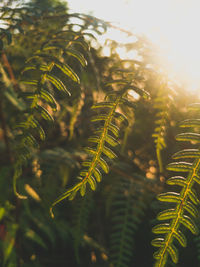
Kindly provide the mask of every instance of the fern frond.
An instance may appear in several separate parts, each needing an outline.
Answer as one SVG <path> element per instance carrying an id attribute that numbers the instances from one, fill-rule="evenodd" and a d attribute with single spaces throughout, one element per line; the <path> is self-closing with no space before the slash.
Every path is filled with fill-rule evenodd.
<path id="1" fill-rule="evenodd" d="M 16 186 L 16 181 L 22 172 L 22 165 L 27 161 L 31 154 L 31 149 L 38 147 L 37 141 L 38 137 L 43 141 L 45 138 L 45 132 L 38 118 L 42 118 L 44 121 L 51 122 L 55 121 L 51 113 L 56 110 L 57 106 L 56 101 L 49 89 L 49 84 L 50 84 L 59 91 L 61 91 L 69 95 L 71 95 L 65 84 L 61 79 L 58 72 L 55 72 L 55 68 L 59 69 L 61 73 L 74 82 L 80 83 L 78 76 L 67 63 L 64 62 L 63 54 L 66 48 L 59 45 L 58 50 L 53 56 L 52 53 L 52 47 L 45 45 L 30 58 L 26 62 L 32 65 L 26 66 L 22 73 L 25 78 L 23 82 L 31 87 L 31 91 L 22 95 L 29 102 L 25 121 L 19 123 L 15 126 L 15 130 L 17 130 L 18 138 L 18 142 L 16 148 L 16 158 L 14 178 L 14 191 L 17 196 L 21 198 L 25 198 L 17 193 Z M 76 50 L 70 50 L 70 43 L 66 44 L 71 55 L 76 56 L 81 64 L 85 66 L 84 56 Z M 34 80 L 26 79 L 26 76 L 30 78 L 30 72 L 33 77 L 37 77 Z M 78 34 L 76 33 L 74 39 L 78 39 Z"/>
<path id="2" fill-rule="evenodd" d="M 187 244 L 185 235 L 182 231 L 183 226 L 190 230 L 194 234 L 198 234 L 198 228 L 195 222 L 195 219 L 198 215 L 198 211 L 196 207 L 200 202 L 194 187 L 196 183 L 200 185 L 200 164 L 199 149 L 185 149 L 174 154 L 172 158 L 180 160 L 190 159 L 190 162 L 180 161 L 169 164 L 167 168 L 168 170 L 178 172 L 188 173 L 187 177 L 179 176 L 175 176 L 167 180 L 167 184 L 181 187 L 180 193 L 172 192 L 163 193 L 158 196 L 158 199 L 163 202 L 174 203 L 174 207 L 159 213 L 157 219 L 162 221 L 165 220 L 170 220 L 170 222 L 160 224 L 154 227 L 152 231 L 157 234 L 164 234 L 163 238 L 157 238 L 152 241 L 152 245 L 160 249 L 153 255 L 156 260 L 155 266 L 160 267 L 165 266 L 169 255 L 174 263 L 178 263 L 178 251 L 174 243 L 178 243 L 185 248 Z M 190 133 L 177 134 L 176 140 L 181 141 L 188 141 L 192 143 L 195 141 L 200 141 L 200 135 L 194 132 Z M 198 120 L 184 120 L 180 125 L 180 127 L 185 127 L 193 129 L 193 127 L 198 125 Z"/>
<path id="3" fill-rule="evenodd" d="M 107 174 L 109 171 L 109 167 L 107 161 L 108 159 L 112 160 L 116 157 L 115 153 L 112 151 L 112 147 L 115 147 L 118 143 L 117 138 L 118 140 L 120 129 L 118 126 L 124 121 L 127 121 L 126 116 L 123 115 L 123 112 L 118 112 L 118 109 L 122 106 L 130 106 L 135 108 L 135 103 L 128 99 L 128 92 L 134 90 L 144 98 L 147 98 L 148 94 L 146 91 L 135 86 L 134 82 L 130 81 L 130 77 L 125 77 L 122 72 L 120 82 L 113 79 L 108 83 L 106 83 L 106 87 L 111 87 L 109 92 L 105 95 L 105 101 L 98 103 L 94 104 L 92 107 L 93 110 L 99 110 L 99 114 L 91 118 L 92 122 L 98 123 L 100 125 L 89 139 L 93 146 L 85 149 L 88 154 L 88 159 L 82 163 L 83 169 L 78 176 L 79 182 L 56 199 L 52 205 L 50 209 L 51 214 L 53 217 L 52 209 L 55 205 L 61 201 L 66 198 L 73 200 L 79 190 L 81 197 L 85 195 L 88 184 L 92 190 L 96 190 L 96 182 L 100 182 L 102 178 L 102 171 Z M 116 82 L 119 87 L 115 91 L 116 86 Z"/>
<path id="4" fill-rule="evenodd" d="M 94 109 L 99 108 L 104 108 L 108 109 L 108 113 L 103 116 L 97 116 L 92 120 L 99 121 L 103 121 L 103 126 L 99 127 L 97 131 L 95 136 L 88 140 L 93 143 L 97 143 L 97 148 L 89 148 L 89 147 L 85 149 L 89 156 L 88 160 L 82 163 L 82 167 L 88 167 L 88 169 L 84 169 L 80 173 L 78 178 L 81 180 L 80 182 L 70 189 L 60 197 L 53 203 L 53 206 L 62 200 L 68 197 L 71 201 L 79 190 L 82 196 L 84 196 L 86 191 L 86 185 L 89 184 L 92 190 L 96 190 L 96 181 L 101 181 L 101 173 L 100 169 L 107 173 L 108 173 L 109 169 L 108 165 L 106 161 L 102 156 L 103 154 L 112 159 L 116 157 L 114 153 L 107 145 L 108 142 L 113 145 L 117 144 L 117 141 L 115 141 L 116 135 L 117 137 L 119 133 L 119 129 L 112 123 L 115 117 L 115 111 L 122 98 L 122 95 L 116 96 L 115 100 L 111 102 L 104 102 L 93 106 Z M 115 140 L 113 142 L 109 140 Z"/>
<path id="5" fill-rule="evenodd" d="M 156 122 L 155 120 L 156 127 L 152 136 L 156 145 L 156 153 L 159 167 L 160 173 L 163 173 L 163 164 L 162 159 L 161 152 L 165 147 L 166 149 L 166 143 L 165 139 L 167 124 L 169 113 L 170 104 L 172 101 L 172 97 L 170 93 L 170 88 L 168 88 L 167 84 L 163 83 L 159 89 L 156 97 L 154 101 L 156 102 L 153 105 L 156 110 L 157 110 L 156 117 Z"/>
<path id="6" fill-rule="evenodd" d="M 144 213 L 145 204 L 139 193 L 135 191 L 135 186 L 134 188 L 130 180 L 120 179 L 117 182 L 115 196 L 112 203 L 111 222 L 112 226 L 111 230 L 110 243 L 110 260 L 113 266 L 119 267 L 123 266 L 126 267 L 130 266 L 130 261 L 133 255 L 134 236 L 138 228 L 138 226 Z"/>
<path id="7" fill-rule="evenodd" d="M 80 263 L 79 250 L 81 244 L 83 240 L 83 236 L 84 236 L 86 232 L 88 227 L 88 223 L 89 217 L 92 207 L 93 202 L 92 201 L 92 192 L 91 192 L 83 199 L 75 199 L 77 200 L 73 203 L 74 207 L 73 223 L 72 229 L 74 249 L 77 262 Z"/>

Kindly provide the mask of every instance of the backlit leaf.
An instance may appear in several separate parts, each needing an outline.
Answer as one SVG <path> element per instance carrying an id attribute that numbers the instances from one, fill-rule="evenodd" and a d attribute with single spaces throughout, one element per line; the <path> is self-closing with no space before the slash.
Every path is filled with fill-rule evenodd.
<path id="1" fill-rule="evenodd" d="M 171 257 L 173 262 L 176 263 L 178 262 L 178 251 L 176 247 L 172 244 L 170 244 L 167 248 L 167 250 Z"/>
<path id="2" fill-rule="evenodd" d="M 44 75 L 46 76 L 44 76 L 46 80 L 50 81 L 59 91 L 62 91 L 66 93 L 70 96 L 71 94 L 67 89 L 61 80 L 55 76 L 51 74 L 52 75 L 46 74 Z"/>
<path id="3" fill-rule="evenodd" d="M 116 158 L 117 157 L 115 153 L 110 149 L 109 148 L 104 146 L 102 151 L 105 155 L 111 159 Z"/>
<path id="4" fill-rule="evenodd" d="M 158 214 L 157 219 L 160 220 L 166 220 L 175 218 L 177 214 L 176 215 L 176 210 L 172 209 L 169 209 L 167 210 L 162 211 Z"/>
<path id="5" fill-rule="evenodd" d="M 182 133 L 180 135 L 179 133 L 176 137 L 176 140 L 179 141 L 191 141 L 200 142 L 200 134 L 196 133 Z"/>
<path id="6" fill-rule="evenodd" d="M 93 191 L 96 190 L 96 182 L 93 176 L 90 176 L 88 179 L 88 183 L 89 183 L 91 188 Z"/>
<path id="7" fill-rule="evenodd" d="M 79 51 L 72 49 L 67 48 L 65 51 L 65 53 L 76 58 L 81 64 L 84 68 L 87 64 L 87 62 L 83 56 Z"/>
<path id="8" fill-rule="evenodd" d="M 199 231 L 196 225 L 192 219 L 186 215 L 184 215 L 180 218 L 180 222 L 194 234 L 195 234 L 197 235 Z"/>
<path id="9" fill-rule="evenodd" d="M 183 177 L 179 176 L 175 176 L 170 178 L 165 182 L 169 185 L 174 185 L 185 186 L 186 184 L 186 179 Z"/>
<path id="10" fill-rule="evenodd" d="M 167 165 L 167 170 L 179 172 L 187 172 L 191 170 L 192 170 L 192 164 L 187 162 L 174 162 L 176 163 L 171 163 Z"/>
<path id="11" fill-rule="evenodd" d="M 98 162 L 100 166 L 104 171 L 106 173 L 110 172 L 109 171 L 109 169 L 108 165 L 104 159 L 100 157 L 98 161 Z"/>
<path id="12" fill-rule="evenodd" d="M 196 149 L 186 149 L 182 150 L 176 153 L 171 157 L 174 159 L 189 158 L 193 158 L 200 157 L 200 150 Z"/>
<path id="13" fill-rule="evenodd" d="M 165 202 L 172 202 L 179 203 L 182 199 L 179 193 L 171 192 L 166 192 L 168 193 L 163 193 L 159 194 L 157 198 L 158 198 L 158 200 Z"/>
<path id="14" fill-rule="evenodd" d="M 77 74 L 72 70 L 70 66 L 65 63 L 65 65 L 63 62 L 63 64 L 56 62 L 55 65 L 65 74 L 69 77 L 75 82 L 80 83 L 80 80 Z"/>

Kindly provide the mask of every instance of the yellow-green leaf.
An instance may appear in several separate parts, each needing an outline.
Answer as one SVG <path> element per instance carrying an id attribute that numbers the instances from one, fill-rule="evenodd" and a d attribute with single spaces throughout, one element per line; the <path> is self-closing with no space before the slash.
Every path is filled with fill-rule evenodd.
<path id="1" fill-rule="evenodd" d="M 71 94 L 67 89 L 66 87 L 60 79 L 51 74 L 52 75 L 46 74 L 45 73 L 44 78 L 49 81 L 60 91 L 64 91 L 66 93 L 70 96 Z"/>
<path id="2" fill-rule="evenodd" d="M 80 80 L 77 74 L 71 69 L 69 65 L 63 63 L 63 64 L 56 62 L 55 65 L 65 74 L 69 77 L 75 82 L 80 83 Z"/>

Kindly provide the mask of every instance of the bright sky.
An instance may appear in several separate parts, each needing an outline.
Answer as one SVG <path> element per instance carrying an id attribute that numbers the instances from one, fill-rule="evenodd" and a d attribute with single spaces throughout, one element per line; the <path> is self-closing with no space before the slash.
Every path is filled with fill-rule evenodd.
<path id="1" fill-rule="evenodd" d="M 111 22 L 138 33 L 145 34 L 155 45 L 159 47 L 161 60 L 165 66 L 167 66 L 170 73 L 179 79 L 180 81 L 188 84 L 188 90 L 200 90 L 200 15 L 200 0 L 68 0 L 68 5 L 71 11 L 85 13 L 89 13 L 101 19 Z"/>

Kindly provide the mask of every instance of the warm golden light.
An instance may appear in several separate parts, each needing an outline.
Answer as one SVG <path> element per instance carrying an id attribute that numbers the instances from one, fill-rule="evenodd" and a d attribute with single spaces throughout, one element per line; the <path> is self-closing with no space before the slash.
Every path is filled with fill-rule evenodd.
<path id="1" fill-rule="evenodd" d="M 194 0 L 119 0 L 118 1 L 112 0 L 109 1 L 105 0 L 100 1 L 88 0 L 83 1 L 77 0 L 73 0 L 68 6 L 75 11 L 86 12 L 87 14 L 90 10 L 93 15 L 111 22 L 116 23 L 122 27 L 147 36 L 159 49 L 159 60 L 164 68 L 168 71 L 170 75 L 187 85 L 189 91 L 200 90 L 200 35 L 198 29 L 200 22 L 199 9 L 200 11 L 200 0 Z"/>

